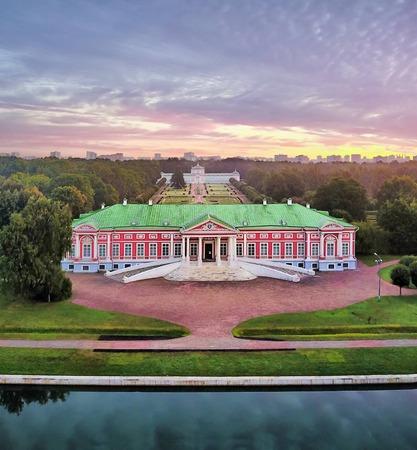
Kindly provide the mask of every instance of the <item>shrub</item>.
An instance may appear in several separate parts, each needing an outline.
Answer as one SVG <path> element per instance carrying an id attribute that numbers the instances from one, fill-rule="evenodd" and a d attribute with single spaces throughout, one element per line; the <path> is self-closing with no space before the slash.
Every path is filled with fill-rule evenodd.
<path id="1" fill-rule="evenodd" d="M 416 288 L 417 286 L 417 260 L 415 260 L 410 264 L 409 268 L 411 281 Z"/>
<path id="2" fill-rule="evenodd" d="M 402 264 L 399 264 L 395 266 L 391 272 L 391 279 L 394 285 L 399 286 L 400 290 L 400 295 L 402 295 L 402 288 L 404 287 L 408 287 L 410 284 L 410 271 L 408 267 Z"/>
<path id="3" fill-rule="evenodd" d="M 414 262 L 417 261 L 417 257 L 413 255 L 405 255 L 400 259 L 399 263 L 408 267 Z"/>

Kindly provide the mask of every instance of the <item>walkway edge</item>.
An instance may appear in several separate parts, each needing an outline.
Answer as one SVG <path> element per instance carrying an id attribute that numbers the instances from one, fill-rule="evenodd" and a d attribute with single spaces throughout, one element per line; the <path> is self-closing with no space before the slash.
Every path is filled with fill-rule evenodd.
<path id="1" fill-rule="evenodd" d="M 179 376 L 101 376 L 29 375 L 0 375 L 0 385 L 33 385 L 56 386 L 89 386 L 96 387 L 100 386 L 117 387 L 258 387 L 299 386 L 335 386 L 358 385 L 405 384 L 417 384 L 417 374 L 396 375 L 391 373 L 390 375 L 353 375 L 331 376 L 285 376 L 271 377 L 263 376 L 217 377 Z"/>

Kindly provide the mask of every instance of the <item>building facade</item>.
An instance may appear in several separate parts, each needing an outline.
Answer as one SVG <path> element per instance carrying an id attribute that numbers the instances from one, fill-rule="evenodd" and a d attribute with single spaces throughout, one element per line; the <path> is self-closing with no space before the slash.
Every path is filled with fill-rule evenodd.
<path id="1" fill-rule="evenodd" d="M 191 168 L 191 172 L 183 174 L 185 183 L 190 184 L 225 184 L 229 183 L 231 178 L 240 181 L 240 174 L 236 171 L 228 173 L 205 173 L 204 167 L 198 164 Z M 161 172 L 161 179 L 165 178 L 167 183 L 171 183 L 171 179 L 174 173 L 169 173 Z"/>
<path id="2" fill-rule="evenodd" d="M 241 258 L 252 258 L 260 262 L 264 259 L 282 262 L 288 265 L 323 271 L 339 271 L 356 268 L 355 247 L 356 227 L 342 220 L 332 217 L 327 214 L 289 201 L 287 204 L 255 204 L 221 205 L 187 204 L 182 205 L 120 204 L 82 215 L 73 222 L 72 249 L 62 261 L 62 268 L 67 271 L 82 272 L 96 272 L 125 268 L 146 260 L 178 259 L 186 264 L 193 262 L 199 265 L 206 263 L 226 264 L 235 262 Z"/>

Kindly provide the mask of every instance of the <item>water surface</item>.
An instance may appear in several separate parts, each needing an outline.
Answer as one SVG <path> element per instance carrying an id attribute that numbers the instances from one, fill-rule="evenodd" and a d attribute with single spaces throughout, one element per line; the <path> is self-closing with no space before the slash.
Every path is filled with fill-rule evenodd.
<path id="1" fill-rule="evenodd" d="M 0 449 L 52 449 L 116 449 L 120 450 L 141 449 L 199 450 L 230 449 L 379 449 L 417 449 L 417 390 L 258 392 L 162 392 L 60 391 L 24 389 L 18 390 L 0 389 Z"/>

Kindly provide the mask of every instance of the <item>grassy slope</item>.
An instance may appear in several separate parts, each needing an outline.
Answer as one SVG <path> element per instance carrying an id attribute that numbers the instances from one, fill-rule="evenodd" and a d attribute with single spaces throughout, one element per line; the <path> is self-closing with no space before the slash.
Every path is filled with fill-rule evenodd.
<path id="1" fill-rule="evenodd" d="M 270 339 L 333 339 L 373 337 L 382 338 L 388 338 L 394 336 L 400 337 L 401 333 L 408 335 L 417 335 L 417 296 L 398 297 L 394 296 L 386 296 L 379 301 L 374 298 L 342 308 L 333 310 L 301 313 L 278 314 L 254 318 L 243 322 L 233 329 L 233 334 L 237 337 L 248 337 Z"/>
<path id="2" fill-rule="evenodd" d="M 52 339 L 69 335 L 73 338 L 89 337 L 93 338 L 101 334 L 132 334 L 147 337 L 177 337 L 187 334 L 187 330 L 178 325 L 152 318 L 96 310 L 73 304 L 69 301 L 53 303 L 36 303 L 13 298 L 5 292 L 0 292 L 0 338 L 8 338 L 15 337 Z"/>
<path id="3" fill-rule="evenodd" d="M 274 352 L 180 352 L 176 353 L 160 352 L 116 353 L 79 350 L 10 349 L 3 347 L 0 351 L 0 374 L 101 375 L 158 375 L 231 376 L 256 375 L 260 376 L 297 375 L 327 375 L 413 373 L 417 373 L 417 348 L 344 349 L 318 350 L 305 350 Z"/>

